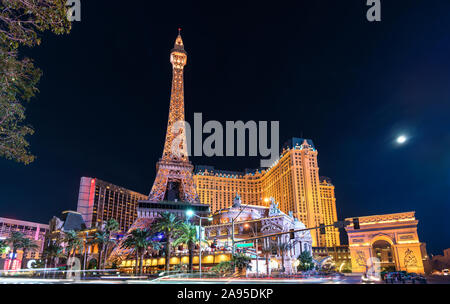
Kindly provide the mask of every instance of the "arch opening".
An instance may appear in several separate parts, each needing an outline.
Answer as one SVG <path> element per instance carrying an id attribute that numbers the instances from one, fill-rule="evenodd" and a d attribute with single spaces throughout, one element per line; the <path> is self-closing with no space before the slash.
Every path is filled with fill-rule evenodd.
<path id="1" fill-rule="evenodd" d="M 388 241 L 384 240 L 376 240 L 372 245 L 373 256 L 378 258 L 380 261 L 380 270 L 383 271 L 394 271 L 396 270 L 394 258 L 394 254 L 392 246 Z"/>

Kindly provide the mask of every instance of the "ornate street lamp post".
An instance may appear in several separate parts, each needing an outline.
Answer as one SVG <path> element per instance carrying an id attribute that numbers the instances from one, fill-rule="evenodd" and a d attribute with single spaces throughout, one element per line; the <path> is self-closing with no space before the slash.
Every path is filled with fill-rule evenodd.
<path id="1" fill-rule="evenodd" d="M 202 267 L 201 263 L 202 255 L 201 251 L 202 237 L 202 221 L 203 219 L 207 219 L 208 221 L 212 221 L 212 218 L 210 217 L 201 217 L 194 213 L 194 211 L 189 209 L 189 210 L 186 211 L 186 214 L 188 218 L 194 216 L 198 218 L 199 218 L 199 276 L 201 279 L 202 273 Z"/>
<path id="2" fill-rule="evenodd" d="M 258 245 L 258 240 L 256 232 L 253 227 L 254 226 L 248 225 L 250 224 L 245 224 L 244 227 L 248 228 L 250 227 L 252 231 L 253 235 L 256 239 L 255 240 L 255 246 L 256 260 L 256 276 L 259 277 L 259 273 L 258 266 L 259 262 Z M 256 222 L 255 225 L 257 225 Z"/>

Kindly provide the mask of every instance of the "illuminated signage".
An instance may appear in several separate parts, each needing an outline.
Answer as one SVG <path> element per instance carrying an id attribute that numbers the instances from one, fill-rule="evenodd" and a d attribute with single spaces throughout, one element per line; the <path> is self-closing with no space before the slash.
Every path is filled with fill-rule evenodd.
<path id="1" fill-rule="evenodd" d="M 19 270 L 21 267 L 21 260 L 17 259 L 12 259 L 14 260 L 8 259 L 6 259 L 4 265 L 4 270 L 8 270 L 15 271 Z M 11 264 L 12 261 L 12 266 Z"/>
<path id="2" fill-rule="evenodd" d="M 36 260 L 32 259 L 33 260 L 29 260 L 27 263 L 27 267 L 28 269 L 32 269 L 34 264 L 36 263 Z"/>
<path id="3" fill-rule="evenodd" d="M 252 247 L 255 245 L 252 243 L 239 243 L 241 244 L 236 244 L 237 249 L 238 248 Z"/>

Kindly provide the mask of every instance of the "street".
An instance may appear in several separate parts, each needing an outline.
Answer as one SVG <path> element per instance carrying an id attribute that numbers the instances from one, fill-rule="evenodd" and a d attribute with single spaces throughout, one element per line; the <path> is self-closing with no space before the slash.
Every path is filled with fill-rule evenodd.
<path id="1" fill-rule="evenodd" d="M 23 278 L 0 278 L 0 284 L 358 284 L 362 282 L 359 276 L 349 276 L 337 279 L 319 278 L 286 279 L 261 279 L 231 278 L 207 278 L 201 279 L 195 278 L 191 279 L 187 278 L 183 279 L 177 278 L 162 278 L 149 280 L 123 279 L 117 279 L 81 280 L 57 279 L 45 279 Z"/>

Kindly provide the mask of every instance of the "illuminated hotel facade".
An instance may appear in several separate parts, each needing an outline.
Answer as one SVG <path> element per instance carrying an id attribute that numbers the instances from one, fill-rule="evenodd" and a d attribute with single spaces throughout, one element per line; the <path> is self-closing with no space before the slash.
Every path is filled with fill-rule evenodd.
<path id="1" fill-rule="evenodd" d="M 137 210 L 138 200 L 145 200 L 148 196 L 103 181 L 96 178 L 86 177 L 81 177 L 78 201 L 77 210 L 82 216 L 87 228 L 101 228 L 103 224 L 110 219 L 115 219 L 119 224 L 119 228 L 121 232 L 126 232 L 137 218 Z"/>
<path id="2" fill-rule="evenodd" d="M 317 158 L 318 153 L 314 146 L 312 140 L 297 138 L 293 138 L 284 145 L 280 158 L 271 167 L 267 169 L 238 172 L 215 170 L 214 167 L 198 166 L 194 175 L 197 192 L 202 203 L 210 205 L 212 213 L 232 206 L 234 197 L 238 192 L 244 204 L 268 206 L 270 197 L 274 198 L 279 204 L 281 211 L 287 214 L 291 211 L 295 217 L 309 227 L 315 227 L 322 223 L 330 225 L 337 221 L 336 203 L 334 191 L 334 186 L 328 178 L 319 178 L 319 170 Z M 340 245 L 338 228 L 328 227 L 325 235 L 320 235 L 317 230 L 312 233 L 313 241 L 313 246 L 331 247 Z"/>
<path id="3" fill-rule="evenodd" d="M 48 225 L 44 224 L 13 219 L 0 217 L 0 240 L 3 240 L 9 237 L 13 231 L 21 232 L 26 238 L 30 239 L 38 246 L 36 249 L 32 249 L 25 252 L 25 257 L 23 250 L 19 249 L 17 252 L 17 256 L 13 259 L 11 269 L 9 264 L 11 261 L 10 250 L 7 251 L 0 255 L 0 269 L 10 269 L 15 270 L 21 268 L 24 261 L 32 259 L 38 259 L 41 257 L 43 248 L 44 248 L 45 236 L 49 229 Z"/>

